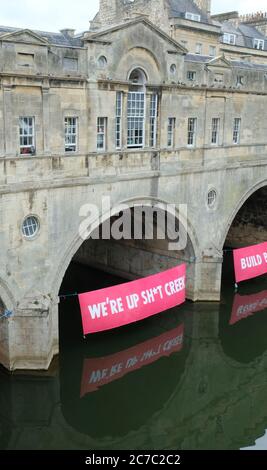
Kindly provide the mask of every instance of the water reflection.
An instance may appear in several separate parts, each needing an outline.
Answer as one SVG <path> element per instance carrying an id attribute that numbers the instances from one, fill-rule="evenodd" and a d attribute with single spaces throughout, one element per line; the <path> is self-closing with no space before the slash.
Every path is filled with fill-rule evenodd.
<path id="1" fill-rule="evenodd" d="M 83 363 L 83 369 L 81 389 L 81 398 L 88 393 L 97 391 L 99 388 L 123 377 L 127 374 L 138 370 L 157 361 L 162 357 L 169 357 L 172 353 L 180 351 L 183 347 L 184 331 L 184 324 L 170 331 L 150 340 L 144 342 L 126 350 L 112 355 L 96 359 L 85 359 Z"/>
<path id="2" fill-rule="evenodd" d="M 5 449 L 163 449 L 236 449 L 264 445 L 260 439 L 267 428 L 267 309 L 258 310 L 265 307 L 266 291 L 265 281 L 261 279 L 244 286 L 236 297 L 231 287 L 224 290 L 221 304 L 190 304 L 128 327 L 82 339 L 81 324 L 77 299 L 70 299 L 61 304 L 60 323 L 60 359 L 46 375 L 9 375 L 0 371 L 0 448 Z M 78 289 L 80 280 L 89 276 L 94 288 L 103 283 L 110 284 L 119 280 L 94 272 L 85 271 L 76 274 L 74 290 Z"/>
<path id="3" fill-rule="evenodd" d="M 230 322 L 230 325 L 233 325 L 239 321 L 253 315 L 258 312 L 263 311 L 267 308 L 267 290 L 265 290 L 254 294 L 246 295 L 235 294 L 234 300 Z"/>

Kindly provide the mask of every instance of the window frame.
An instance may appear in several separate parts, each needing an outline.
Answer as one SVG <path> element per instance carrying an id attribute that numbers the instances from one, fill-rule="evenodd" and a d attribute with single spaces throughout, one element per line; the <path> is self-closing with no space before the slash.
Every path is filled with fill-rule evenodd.
<path id="1" fill-rule="evenodd" d="M 201 22 L 201 15 L 192 13 L 190 12 L 186 12 L 185 15 L 185 19 L 198 22 Z"/>
<path id="2" fill-rule="evenodd" d="M 142 91 L 129 91 L 127 98 L 127 148 L 144 148 L 145 144 L 145 129 L 146 107 L 146 94 Z"/>
<path id="3" fill-rule="evenodd" d="M 188 71 L 187 72 L 187 80 L 191 81 L 195 81 L 196 79 L 196 71 L 190 70 Z M 190 73 L 192 76 L 192 78 L 190 78 Z"/>
<path id="4" fill-rule="evenodd" d="M 202 55 L 203 47 L 203 43 L 196 42 L 198 43 L 196 43 L 196 47 L 195 54 L 198 55 Z"/>
<path id="5" fill-rule="evenodd" d="M 108 119 L 109 118 L 100 116 L 101 117 L 97 117 L 97 141 L 96 143 L 98 152 L 104 151 L 105 152 L 107 148 L 107 125 Z M 102 136 L 102 144 L 100 147 L 99 136 Z M 100 128 L 103 128 L 102 132 L 101 130 L 100 132 Z M 100 121 L 102 121 L 102 125 L 101 123 Z"/>
<path id="6" fill-rule="evenodd" d="M 219 144 L 220 125 L 220 118 L 216 117 L 214 117 L 213 119 L 212 117 L 211 132 L 211 145 L 216 146 L 220 145 Z"/>
<path id="7" fill-rule="evenodd" d="M 36 143 L 35 116 L 20 116 L 19 119 L 19 142 L 20 156 L 26 155 L 30 155 L 32 156 L 36 154 Z M 32 129 L 32 131 L 30 132 L 24 132 L 27 127 L 28 125 L 28 129 Z M 26 139 L 27 143 L 23 144 L 21 139 Z M 22 149 L 31 149 L 31 151 L 30 152 L 26 151 L 22 151 Z M 32 120 L 31 124 L 30 125 L 29 121 Z M 22 120 L 24 120 L 24 123 L 22 123 Z"/>
<path id="8" fill-rule="evenodd" d="M 238 145 L 240 144 L 241 132 L 241 118 L 234 118 L 233 133 L 233 143 L 234 145 Z"/>
<path id="9" fill-rule="evenodd" d="M 258 38 L 254 38 L 253 43 L 253 48 L 257 50 L 260 50 L 264 51 L 265 45 L 265 40 L 263 39 Z M 259 46 L 261 45 L 262 47 Z"/>
<path id="10" fill-rule="evenodd" d="M 123 92 L 117 90 L 116 95 L 116 109 L 115 130 L 115 146 L 118 151 L 122 148 L 122 119 L 123 99 Z"/>
<path id="11" fill-rule="evenodd" d="M 158 109 L 158 95 L 157 93 L 153 93 L 150 97 L 150 132 L 149 139 L 150 147 L 155 148 L 157 145 L 157 133 L 158 129 L 157 129 Z"/>
<path id="12" fill-rule="evenodd" d="M 209 57 L 216 57 L 216 54 L 217 50 L 216 46 L 210 45 L 209 46 Z M 214 53 L 211 53 L 211 49 L 213 52 Z"/>
<path id="13" fill-rule="evenodd" d="M 223 33 L 223 43 L 226 44 L 232 45 L 236 45 L 236 34 L 232 33 Z"/>
<path id="14" fill-rule="evenodd" d="M 78 149 L 78 128 L 79 130 L 78 123 L 78 117 L 76 116 L 69 116 L 69 115 L 64 117 L 64 128 L 65 148 L 65 154 L 72 154 L 77 153 Z M 69 136 L 70 140 L 74 140 L 74 142 L 68 142 L 66 141 Z M 75 149 L 71 150 L 67 150 L 67 148 L 72 148 L 70 147 L 75 147 Z M 67 129 L 71 130 L 71 132 L 67 132 Z M 73 132 L 74 127 L 75 128 L 75 132 Z"/>
<path id="15" fill-rule="evenodd" d="M 172 148 L 174 147 L 175 139 L 176 117 L 170 117 L 168 118 L 167 133 L 167 148 Z"/>
<path id="16" fill-rule="evenodd" d="M 195 117 L 191 117 L 189 119 L 188 117 L 188 122 L 187 141 L 187 146 L 190 148 L 192 148 L 196 146 L 197 128 L 197 118 Z M 193 124 L 193 127 L 190 125 Z"/>

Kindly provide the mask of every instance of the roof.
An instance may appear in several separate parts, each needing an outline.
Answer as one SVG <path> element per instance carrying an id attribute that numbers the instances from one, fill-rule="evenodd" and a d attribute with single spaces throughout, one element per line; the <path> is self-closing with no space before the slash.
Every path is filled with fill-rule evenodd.
<path id="1" fill-rule="evenodd" d="M 34 33 L 44 38 L 52 45 L 56 45 L 70 47 L 82 47 L 83 43 L 80 37 L 79 36 L 75 37 L 76 36 L 73 37 L 59 33 L 39 31 L 35 30 L 30 30 Z M 16 32 L 22 31 L 21 32 L 25 31 L 25 28 L 19 28 L 0 26 L 0 41 L 1 39 L 1 34 Z"/>
<path id="2" fill-rule="evenodd" d="M 195 3 L 191 0 L 168 0 L 169 8 L 169 13 L 170 17 L 175 18 L 185 18 L 185 13 L 188 12 L 200 15 L 201 19 L 201 21 L 206 23 L 209 22 L 207 15 L 201 10 L 199 9 Z"/>
<path id="3" fill-rule="evenodd" d="M 254 39 L 261 39 L 265 40 L 264 46 L 264 50 L 267 51 L 267 39 L 256 27 L 246 25 L 241 23 L 238 27 L 236 27 L 228 21 L 222 22 L 222 33 L 228 33 L 236 35 L 236 41 L 235 45 L 237 46 L 250 48 L 254 48 Z"/>
<path id="4" fill-rule="evenodd" d="M 230 66 L 238 68 L 250 69 L 262 71 L 267 71 L 267 64 L 260 64 L 247 61 L 235 60 L 231 60 L 227 59 L 227 62 L 228 60 Z M 187 54 L 185 57 L 185 62 L 192 62 L 206 64 L 214 62 L 215 59 L 210 57 L 210 56 L 197 55 L 193 54 Z"/>

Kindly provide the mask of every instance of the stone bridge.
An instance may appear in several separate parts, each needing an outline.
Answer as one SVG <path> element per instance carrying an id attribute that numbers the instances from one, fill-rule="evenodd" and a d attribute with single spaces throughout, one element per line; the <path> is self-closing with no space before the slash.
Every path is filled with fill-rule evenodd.
<path id="1" fill-rule="evenodd" d="M 248 235 L 249 242 L 253 232 L 255 241 L 262 239 L 267 218 L 252 209 L 266 202 L 267 168 L 267 146 L 261 144 L 220 148 L 185 149 L 166 151 L 128 150 L 120 153 L 94 154 L 56 157 L 25 157 L 21 159 L 9 157 L 0 160 L 0 238 L 1 242 L 0 263 L 0 293 L 2 309 L 10 309 L 14 313 L 10 319 L 1 318 L 0 339 L 1 362 L 7 369 L 46 369 L 58 351 L 58 296 L 64 276 L 72 260 L 76 260 L 131 278 L 147 275 L 185 261 L 188 267 L 187 297 L 195 301 L 218 301 L 220 296 L 223 249 L 226 242 L 231 244 L 231 226 L 235 226 L 235 239 L 238 224 L 242 224 L 242 208 L 250 207 L 252 231 Z M 102 196 L 109 196 L 111 201 L 111 215 L 115 215 L 122 202 L 130 206 L 160 203 L 186 204 L 188 208 L 188 240 L 186 249 L 182 252 L 169 251 L 165 241 L 119 242 L 103 240 L 84 240 L 79 236 L 80 208 L 86 203 L 95 204 L 99 209 L 99 219 L 94 226 L 100 225 L 107 217 L 102 211 Z M 29 213 L 38 217 L 40 226 L 37 236 L 31 240 L 26 240 L 22 233 L 22 222 Z M 238 242 L 241 246 L 247 242 L 245 231 L 240 226 Z M 215 189 L 216 199 L 212 206 L 208 206 L 208 192 Z M 248 209 L 243 226 L 248 226 Z"/>

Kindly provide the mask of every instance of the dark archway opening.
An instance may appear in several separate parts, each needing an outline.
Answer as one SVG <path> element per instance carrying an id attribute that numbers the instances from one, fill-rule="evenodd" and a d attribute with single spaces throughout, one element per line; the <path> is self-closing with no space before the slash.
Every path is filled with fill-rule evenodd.
<path id="1" fill-rule="evenodd" d="M 243 205 L 235 217 L 227 235 L 224 247 L 224 253 L 223 274 L 222 279 L 223 283 L 222 287 L 232 285 L 234 284 L 234 271 L 232 250 L 238 248 L 249 246 L 267 241 L 267 186 L 264 186 L 251 195 Z M 250 282 L 257 284 L 256 280 Z"/>
<path id="2" fill-rule="evenodd" d="M 64 417 L 70 426 L 93 438 L 101 439 L 111 435 L 114 439 L 126 435 L 131 431 L 137 431 L 162 409 L 172 394 L 183 373 L 189 346 L 189 340 L 185 341 L 182 350 L 167 358 L 163 356 L 153 363 L 132 372 L 100 388 L 96 391 L 81 396 L 81 386 L 83 375 L 84 364 L 87 359 L 96 359 L 122 353 L 129 349 L 158 338 L 165 333 L 175 331 L 183 322 L 183 307 L 166 312 L 141 322 L 111 331 L 90 336 L 83 340 L 79 307 L 77 297 L 66 297 L 60 304 L 60 370 L 61 400 Z M 168 237 L 158 241 L 154 235 L 157 228 L 157 218 L 153 217 L 152 222 L 153 237 L 149 240 L 145 239 L 145 223 L 141 218 L 142 238 L 134 241 L 132 231 L 128 240 L 105 240 L 101 235 L 105 231 L 102 225 L 100 232 L 100 239 L 87 239 L 76 254 L 66 273 L 61 289 L 61 294 L 90 291 L 122 283 L 132 279 L 149 275 L 190 260 L 193 256 L 193 248 L 189 239 L 187 248 L 168 257 Z M 120 216 L 115 216 L 112 220 L 117 221 Z"/>

